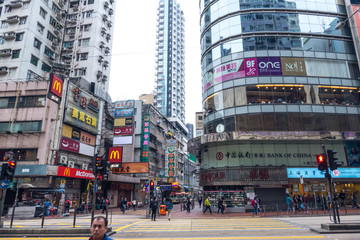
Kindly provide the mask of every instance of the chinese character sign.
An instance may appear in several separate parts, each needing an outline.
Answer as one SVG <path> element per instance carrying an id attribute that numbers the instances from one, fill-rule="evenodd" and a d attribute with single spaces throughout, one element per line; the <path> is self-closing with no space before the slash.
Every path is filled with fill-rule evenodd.
<path id="1" fill-rule="evenodd" d="M 150 115 L 148 114 L 146 115 L 144 115 L 143 122 L 142 130 L 141 145 L 141 151 L 140 162 L 148 162 L 149 160 L 149 150 L 150 132 Z"/>
<path id="2" fill-rule="evenodd" d="M 168 177 L 175 177 L 176 175 L 176 167 L 177 153 L 176 148 L 177 144 L 176 140 L 172 139 L 166 141 L 165 156 L 165 176 Z"/>

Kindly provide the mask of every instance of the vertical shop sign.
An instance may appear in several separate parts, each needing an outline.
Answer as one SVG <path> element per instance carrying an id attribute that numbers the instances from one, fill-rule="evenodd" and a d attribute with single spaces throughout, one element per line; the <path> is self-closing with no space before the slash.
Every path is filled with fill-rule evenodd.
<path id="1" fill-rule="evenodd" d="M 150 132 L 150 116 L 149 114 L 145 114 L 143 120 L 142 132 L 141 147 L 141 151 L 140 162 L 148 162 L 149 160 L 149 150 Z"/>
<path id="2" fill-rule="evenodd" d="M 176 140 L 172 139 L 166 141 L 165 158 L 165 176 L 168 177 L 176 177 L 176 167 L 177 153 L 176 148 L 177 150 L 177 144 Z"/>

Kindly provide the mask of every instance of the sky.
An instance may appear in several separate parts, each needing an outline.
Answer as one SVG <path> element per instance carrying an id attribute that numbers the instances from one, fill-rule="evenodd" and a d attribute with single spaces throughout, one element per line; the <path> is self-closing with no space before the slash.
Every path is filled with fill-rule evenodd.
<path id="1" fill-rule="evenodd" d="M 134 0 L 130 1 L 122 0 L 116 2 L 116 6 L 114 28 L 109 92 L 113 101 L 138 99 L 141 94 L 153 93 L 155 84 L 155 60 L 157 11 L 159 0 Z M 183 10 L 185 19 L 185 105 L 186 123 L 190 123 L 195 124 L 195 112 L 202 111 L 201 106 L 201 90 L 200 37 L 199 14 L 199 0 L 177 0 Z"/>

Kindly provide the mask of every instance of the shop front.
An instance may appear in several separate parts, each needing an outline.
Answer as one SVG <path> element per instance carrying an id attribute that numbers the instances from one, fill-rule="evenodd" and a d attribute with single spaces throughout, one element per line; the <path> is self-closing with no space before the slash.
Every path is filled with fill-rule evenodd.
<path id="1" fill-rule="evenodd" d="M 285 191 L 288 181 L 287 182 L 286 168 L 282 167 L 235 167 L 231 168 L 219 168 L 215 170 L 211 169 L 203 170 L 200 173 L 200 186 L 203 186 L 205 197 L 209 196 L 213 207 L 216 207 L 217 199 L 224 197 L 229 212 L 243 212 L 251 208 L 251 200 L 257 195 L 261 200 L 261 204 L 272 205 L 284 201 L 286 192 Z"/>

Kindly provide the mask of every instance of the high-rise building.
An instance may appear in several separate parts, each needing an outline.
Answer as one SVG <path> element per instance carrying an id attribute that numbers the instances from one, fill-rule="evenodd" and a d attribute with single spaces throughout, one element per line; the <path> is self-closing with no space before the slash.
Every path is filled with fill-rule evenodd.
<path id="1" fill-rule="evenodd" d="M 85 78 L 88 82 L 93 82 L 103 90 L 107 91 L 109 86 L 110 58 L 114 17 L 115 1 L 111 0 L 102 1 L 88 0 L 76 0 L 68 1 L 58 0 L 50 1 L 46 0 L 36 1 L 15 1 L 5 0 L 0 2 L 0 19 L 1 23 L 0 34 L 0 81 L 27 81 L 40 80 L 48 77 L 47 73 L 54 71 L 61 72 L 64 76 Z"/>
<path id="2" fill-rule="evenodd" d="M 319 190 L 328 191 L 324 175 L 317 168 L 316 155 L 333 149 L 343 166 L 339 169 L 340 175 L 335 179 L 338 193 L 343 189 L 349 193 L 355 191 L 360 186 L 359 175 L 348 173 L 358 171 L 360 155 L 360 137 L 356 132 L 360 132 L 360 95 L 359 68 L 354 49 L 354 44 L 348 25 L 341 29 L 334 29 L 339 21 L 345 20 L 348 16 L 343 3 L 332 1 L 318 2 L 304 1 L 200 0 L 201 18 L 201 41 L 204 120 L 204 134 L 201 138 L 201 151 L 198 155 L 201 159 L 200 185 L 207 191 L 216 191 L 210 194 L 215 198 L 226 195 L 228 205 L 243 210 L 255 194 L 259 196 L 262 204 L 271 205 L 284 202 L 285 194 L 314 196 Z M 304 178 L 305 184 L 301 185 L 300 178 Z M 228 195 L 223 192 L 232 190 Z"/>
<path id="3" fill-rule="evenodd" d="M 185 42 L 184 29 L 184 14 L 176 0 L 160 0 L 158 9 L 157 28 L 156 66 L 155 91 L 154 102 L 156 107 L 163 115 L 171 118 L 176 117 L 185 123 L 185 69 L 184 46 Z"/>

